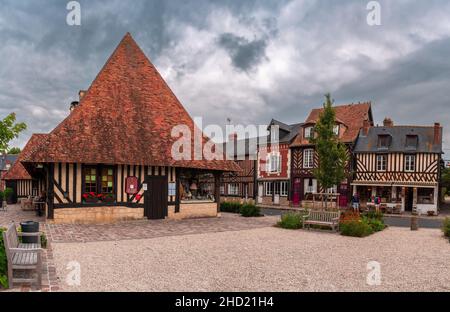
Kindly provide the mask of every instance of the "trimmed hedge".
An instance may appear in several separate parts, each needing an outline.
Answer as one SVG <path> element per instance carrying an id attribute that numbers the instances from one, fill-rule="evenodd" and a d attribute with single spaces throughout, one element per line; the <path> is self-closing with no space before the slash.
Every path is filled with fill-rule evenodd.
<path id="1" fill-rule="evenodd" d="M 240 210 L 240 214 L 244 217 L 260 217 L 261 215 L 261 213 L 260 208 L 255 205 L 251 204 L 245 204 L 241 206 Z"/>
<path id="2" fill-rule="evenodd" d="M 450 218 L 448 217 L 444 220 L 442 230 L 444 234 L 445 237 L 450 238 Z"/>
<path id="3" fill-rule="evenodd" d="M 359 220 L 361 221 L 353 221 L 345 222 L 340 224 L 341 235 L 345 236 L 358 237 L 365 237 L 370 235 L 374 233 L 374 231 L 367 221 L 363 220 Z"/>
<path id="4" fill-rule="evenodd" d="M 242 206 L 243 205 L 238 202 L 222 202 L 220 205 L 220 211 L 223 212 L 236 213 L 240 213 L 240 210 Z"/>
<path id="5" fill-rule="evenodd" d="M 291 212 L 284 214 L 281 216 L 281 220 L 277 223 L 277 227 L 278 226 L 285 229 L 294 229 L 292 230 L 304 228 L 303 227 L 303 215 L 299 213 L 295 213 Z"/>
<path id="6" fill-rule="evenodd" d="M 245 203 L 247 204 L 242 204 L 238 202 L 222 202 L 220 206 L 220 211 L 223 212 L 234 213 L 238 213 L 242 215 L 244 217 L 257 217 L 262 216 L 260 210 L 260 208 L 253 204 Z"/>

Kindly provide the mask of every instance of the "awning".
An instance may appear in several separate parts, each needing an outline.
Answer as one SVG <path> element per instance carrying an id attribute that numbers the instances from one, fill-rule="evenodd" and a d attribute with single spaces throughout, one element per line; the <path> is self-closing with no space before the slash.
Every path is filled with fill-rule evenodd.
<path id="1" fill-rule="evenodd" d="M 384 182 L 362 181 L 356 181 L 351 183 L 352 186 L 379 186 L 390 187 L 394 186 L 403 187 L 415 187 L 430 188 L 434 188 L 438 186 L 438 183 L 430 182 L 404 182 L 400 181 L 392 182 Z"/>

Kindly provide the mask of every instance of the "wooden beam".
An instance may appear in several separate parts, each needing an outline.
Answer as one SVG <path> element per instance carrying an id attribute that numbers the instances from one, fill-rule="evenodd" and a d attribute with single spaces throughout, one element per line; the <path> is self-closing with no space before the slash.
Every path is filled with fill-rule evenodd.
<path id="1" fill-rule="evenodd" d="M 50 163 L 47 168 L 47 218 L 50 219 L 54 219 L 54 183 L 53 185 L 54 177 L 54 163 Z"/>

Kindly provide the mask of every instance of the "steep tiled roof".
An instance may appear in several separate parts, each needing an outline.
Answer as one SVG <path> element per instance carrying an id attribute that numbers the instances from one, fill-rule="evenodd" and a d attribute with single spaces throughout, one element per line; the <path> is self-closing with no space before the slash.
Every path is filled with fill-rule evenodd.
<path id="1" fill-rule="evenodd" d="M 25 158 L 34 152 L 39 145 L 43 142 L 46 137 L 45 134 L 33 134 L 32 136 L 20 154 L 17 160 L 11 168 L 5 175 L 3 178 L 5 180 L 27 180 L 32 179 L 30 175 L 24 167 L 21 162 Z"/>
<path id="2" fill-rule="evenodd" d="M 170 137 L 174 126 L 185 125 L 191 130 L 193 139 L 195 126 L 192 119 L 156 69 L 136 43 L 129 33 L 127 34 L 116 49 L 77 106 L 66 119 L 53 130 L 42 145 L 31 155 L 24 162 L 46 162 L 126 164 L 185 167 L 229 171 L 240 170 L 233 161 L 212 160 L 214 161 L 200 160 L 177 161 L 171 157 L 172 144 L 179 139 Z M 191 159 L 194 159 L 194 145 L 192 141 Z M 203 137 L 204 143 L 209 139 Z"/>
<path id="3" fill-rule="evenodd" d="M 371 102 L 366 103 L 362 103 L 345 105 L 335 106 L 334 107 L 336 114 L 336 121 L 344 125 L 346 129 L 341 138 L 341 142 L 348 143 L 354 142 L 357 138 L 360 130 L 363 126 L 365 120 L 372 121 Z M 313 109 L 304 124 L 315 124 L 318 120 L 320 115 L 323 111 L 323 108 L 319 109 Z M 294 147 L 304 145 L 310 145 L 309 140 L 305 139 L 301 131 L 300 131 L 291 146 Z"/>
<path id="4" fill-rule="evenodd" d="M 387 152 L 391 153 L 395 152 L 406 153 L 436 153 L 440 154 L 443 152 L 442 147 L 442 135 L 443 129 L 439 126 L 437 129 L 432 126 L 396 126 L 390 127 L 378 126 L 376 127 L 370 127 L 366 136 L 363 132 L 359 137 L 354 151 L 357 153 L 368 153 Z M 378 148 L 378 139 L 379 135 L 390 135 L 392 139 L 390 146 L 388 148 L 382 149 Z M 417 146 L 412 149 L 406 145 L 407 136 L 417 136 Z M 435 141 L 435 130 L 438 131 L 439 136 L 437 141 Z"/>
<path id="5" fill-rule="evenodd" d="M 7 169 L 7 165 L 13 165 L 16 161 L 18 157 L 18 155 L 12 155 L 6 154 L 8 155 L 0 155 L 0 171 L 8 170 Z"/>

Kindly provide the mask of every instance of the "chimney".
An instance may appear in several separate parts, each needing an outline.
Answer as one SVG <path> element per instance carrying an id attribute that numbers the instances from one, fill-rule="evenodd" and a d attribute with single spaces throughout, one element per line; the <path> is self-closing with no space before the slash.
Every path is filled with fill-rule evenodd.
<path id="1" fill-rule="evenodd" d="M 442 144 L 441 130 L 441 126 L 440 123 L 435 123 L 434 126 L 434 143 L 435 145 L 439 145 Z"/>
<path id="2" fill-rule="evenodd" d="M 228 139 L 230 143 L 231 142 L 236 142 L 237 140 L 237 138 L 238 136 L 236 132 L 230 134 Z"/>
<path id="3" fill-rule="evenodd" d="M 368 135 L 369 130 L 371 126 L 371 122 L 367 119 L 365 121 L 364 119 L 363 126 L 363 135 L 366 136 Z"/>
<path id="4" fill-rule="evenodd" d="M 72 112 L 79 104 L 79 102 L 77 101 L 73 101 L 72 103 L 71 101 L 70 108 L 70 112 Z"/>
<path id="5" fill-rule="evenodd" d="M 87 91 L 85 90 L 80 90 L 79 93 L 79 101 L 83 100 L 82 99 L 85 95 Z"/>
<path id="6" fill-rule="evenodd" d="M 386 117 L 383 122 L 384 127 L 388 127 L 390 128 L 394 126 L 394 123 L 392 119 L 387 117 Z"/>

